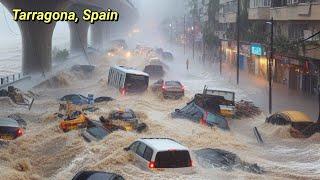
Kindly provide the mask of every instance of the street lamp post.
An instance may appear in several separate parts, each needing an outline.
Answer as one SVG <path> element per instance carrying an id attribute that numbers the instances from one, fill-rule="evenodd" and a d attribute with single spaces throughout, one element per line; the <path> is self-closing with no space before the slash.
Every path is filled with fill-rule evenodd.
<path id="1" fill-rule="evenodd" d="M 237 7 L 237 83 L 239 86 L 239 77 L 240 61 L 240 4 L 241 0 L 238 0 Z"/>
<path id="2" fill-rule="evenodd" d="M 271 22 L 266 22 L 271 25 L 270 43 L 270 56 L 268 62 L 268 72 L 269 88 L 269 114 L 273 113 L 272 112 L 272 81 L 273 80 L 272 76 L 273 72 L 272 68 L 273 68 L 274 51 L 273 47 L 274 33 L 274 21 L 272 16 Z"/>

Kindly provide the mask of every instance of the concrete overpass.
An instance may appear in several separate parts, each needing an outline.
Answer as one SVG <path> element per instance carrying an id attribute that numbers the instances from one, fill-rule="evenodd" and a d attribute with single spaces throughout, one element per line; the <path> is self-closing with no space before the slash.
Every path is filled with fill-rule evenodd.
<path id="1" fill-rule="evenodd" d="M 135 23 L 138 16 L 138 12 L 130 2 L 126 0 L 46 0 L 0 0 L 0 1 L 11 13 L 13 8 L 19 8 L 25 11 L 51 11 L 74 10 L 80 12 L 86 8 L 91 8 L 103 10 L 107 10 L 109 8 L 118 11 L 120 15 L 120 18 L 118 22 L 99 22 L 92 25 L 92 33 L 93 46 L 97 48 L 102 46 L 106 39 L 106 33 L 107 29 L 114 28 L 118 31 L 123 31 L 127 30 Z M 42 22 L 26 21 L 20 22 L 18 22 L 22 38 L 22 72 L 25 74 L 37 73 L 42 72 L 47 72 L 51 70 L 52 62 L 52 36 L 56 23 L 46 24 Z M 69 23 L 70 33 L 70 49 L 73 51 L 83 51 L 83 49 L 87 48 L 89 23 L 80 20 L 78 24 L 74 23 Z M 78 14 L 80 19 L 82 15 Z"/>

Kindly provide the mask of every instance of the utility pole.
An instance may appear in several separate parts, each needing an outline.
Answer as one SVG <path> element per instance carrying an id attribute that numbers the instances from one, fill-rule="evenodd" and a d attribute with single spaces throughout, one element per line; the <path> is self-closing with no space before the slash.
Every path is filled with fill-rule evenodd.
<path id="1" fill-rule="evenodd" d="M 193 43 L 192 41 L 193 45 L 192 44 L 193 47 L 193 62 L 195 59 L 195 36 L 194 29 L 195 29 L 193 25 L 192 28 L 192 39 Z M 193 24 L 194 24 L 194 23 L 193 22 Z"/>
<path id="2" fill-rule="evenodd" d="M 270 45 L 270 56 L 268 64 L 269 80 L 269 114 L 273 113 L 272 112 L 272 80 L 273 78 L 272 79 L 273 70 L 272 72 L 273 64 L 273 58 L 274 60 L 273 55 L 274 51 L 273 46 L 273 38 L 274 40 L 273 36 L 274 32 L 273 32 L 274 23 L 273 16 L 270 23 L 271 23 L 271 28 Z"/>
<path id="3" fill-rule="evenodd" d="M 238 0 L 237 5 L 237 85 L 239 85 L 239 76 L 240 60 L 240 6 L 241 0 Z"/>
<path id="4" fill-rule="evenodd" d="M 222 42 L 220 39 L 219 53 L 220 69 L 220 75 L 222 75 Z"/>

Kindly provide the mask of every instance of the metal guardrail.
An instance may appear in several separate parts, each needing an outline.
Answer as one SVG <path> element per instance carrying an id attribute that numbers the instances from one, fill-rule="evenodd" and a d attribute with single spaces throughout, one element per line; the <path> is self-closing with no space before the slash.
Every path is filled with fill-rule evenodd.
<path id="1" fill-rule="evenodd" d="M 21 80 L 28 78 L 30 78 L 30 76 L 25 76 L 21 73 L 16 73 L 18 74 L 13 74 L 8 76 L 0 77 L 0 88 L 3 87 L 7 86 Z"/>

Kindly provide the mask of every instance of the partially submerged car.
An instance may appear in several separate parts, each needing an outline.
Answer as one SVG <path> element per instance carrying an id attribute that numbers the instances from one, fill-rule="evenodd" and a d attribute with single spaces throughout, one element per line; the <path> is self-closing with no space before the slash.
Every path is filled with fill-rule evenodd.
<path id="1" fill-rule="evenodd" d="M 73 112 L 68 112 L 66 117 L 64 117 L 62 121 L 60 123 L 59 127 L 65 132 L 70 132 L 68 131 L 84 128 L 87 126 L 88 119 L 89 120 L 83 112 L 79 111 L 71 111 Z"/>
<path id="2" fill-rule="evenodd" d="M 12 140 L 16 139 L 24 134 L 24 131 L 22 127 L 20 127 L 19 123 L 15 120 L 11 118 L 0 118 L 0 140 Z"/>
<path id="3" fill-rule="evenodd" d="M 80 171 L 71 179 L 74 180 L 124 180 L 124 178 L 120 175 L 113 173 L 104 172 L 98 171 Z"/>
<path id="4" fill-rule="evenodd" d="M 178 81 L 165 81 L 161 79 L 162 80 L 159 80 L 152 85 L 152 87 L 151 87 L 153 92 L 160 92 L 165 99 L 179 99 L 184 96 L 185 87 Z"/>
<path id="5" fill-rule="evenodd" d="M 75 105 L 85 105 L 90 103 L 90 99 L 93 98 L 93 95 L 88 95 L 90 96 L 86 97 L 80 94 L 68 94 L 70 95 L 66 95 L 61 98 L 60 97 L 60 101 L 66 102 L 70 102 Z M 97 103 L 113 101 L 114 99 L 110 97 L 105 96 L 101 96 L 101 97 L 96 98 L 92 101 L 96 103 Z"/>
<path id="6" fill-rule="evenodd" d="M 160 78 L 164 76 L 165 74 L 164 67 L 163 69 L 162 65 L 157 65 L 153 64 L 155 65 L 149 65 L 145 66 L 144 70 L 142 71 L 144 72 L 148 74 L 149 74 L 150 78 Z"/>
<path id="7" fill-rule="evenodd" d="M 200 107 L 213 113 L 216 113 L 222 116 L 227 117 L 232 117 L 234 116 L 236 111 L 235 104 L 235 93 L 230 91 L 214 90 L 212 90 L 208 89 L 205 85 L 205 87 L 202 94 L 196 94 L 193 100 Z"/>
<path id="8" fill-rule="evenodd" d="M 100 120 L 104 126 L 108 129 L 112 131 L 121 129 L 119 130 L 131 131 L 136 130 L 137 132 L 141 132 L 147 128 L 147 125 L 144 123 L 140 123 L 138 119 L 133 110 L 129 109 L 124 109 L 126 110 L 118 110 L 112 111 L 109 115 L 107 119 L 103 117 L 100 118 Z"/>
<path id="9" fill-rule="evenodd" d="M 89 142 L 102 140 L 105 137 L 111 133 L 111 131 L 107 129 L 99 122 L 89 120 L 87 124 L 87 128 L 83 131 L 81 132 L 81 136 L 83 136 L 86 141 Z"/>
<path id="10" fill-rule="evenodd" d="M 193 102 L 189 102 L 184 108 L 180 109 L 176 109 L 175 112 L 171 113 L 171 117 L 174 118 L 188 119 L 194 122 L 205 124 L 212 127 L 212 126 L 216 126 L 220 128 L 225 130 L 229 130 L 229 128 L 227 120 L 222 116 L 213 112 L 211 112 L 202 108 L 192 101 Z"/>
<path id="11" fill-rule="evenodd" d="M 192 161 L 189 149 L 176 141 L 171 139 L 165 138 L 143 138 L 135 141 L 128 147 L 123 150 L 130 152 L 134 157 L 134 162 L 139 168 L 146 170 L 157 171 L 162 171 L 172 169 L 183 172 L 188 173 L 192 172 L 193 166 Z"/>
<path id="12" fill-rule="evenodd" d="M 272 115 L 271 116 L 266 118 L 266 123 L 270 123 L 275 125 L 286 126 L 291 126 L 290 131 L 291 136 L 295 138 L 307 138 L 311 136 L 315 133 L 320 133 L 320 125 L 316 123 L 313 122 L 310 117 L 302 112 L 296 111 L 282 111 L 284 112 L 279 112 Z"/>
<path id="13" fill-rule="evenodd" d="M 168 60 L 173 60 L 174 58 L 172 53 L 168 52 L 163 52 L 162 55 L 163 59 Z"/>
<path id="14" fill-rule="evenodd" d="M 219 168 L 228 171 L 232 170 L 235 168 L 243 170 L 249 172 L 258 174 L 262 174 L 264 172 L 263 168 L 262 168 L 256 164 L 253 164 L 242 161 L 236 154 L 220 149 L 216 149 L 206 148 L 204 149 L 196 150 L 195 153 L 198 163 L 204 168 Z"/>

